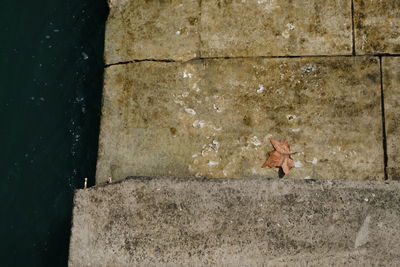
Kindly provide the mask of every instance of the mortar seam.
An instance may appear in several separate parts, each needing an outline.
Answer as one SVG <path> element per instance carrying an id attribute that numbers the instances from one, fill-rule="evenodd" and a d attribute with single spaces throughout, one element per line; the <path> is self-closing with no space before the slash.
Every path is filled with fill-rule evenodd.
<path id="1" fill-rule="evenodd" d="M 383 156 L 384 170 L 384 174 L 385 180 L 388 180 L 388 176 L 387 169 L 388 163 L 387 142 L 386 128 L 385 113 L 384 93 L 383 76 L 383 71 L 382 56 L 379 56 L 380 77 L 380 81 L 381 101 L 381 110 L 382 130 L 382 143 L 384 155 Z"/>
<path id="2" fill-rule="evenodd" d="M 199 43 L 198 54 L 200 58 L 201 56 L 202 40 L 201 36 L 201 32 L 202 26 L 201 28 L 202 23 L 201 25 L 202 19 L 202 0 L 199 0 L 199 14 L 198 31 L 198 35 Z"/>
<path id="3" fill-rule="evenodd" d="M 355 26 L 354 9 L 354 0 L 351 0 L 351 18 L 352 22 L 351 20 L 352 28 L 352 55 L 354 56 L 356 55 L 355 42 Z"/>

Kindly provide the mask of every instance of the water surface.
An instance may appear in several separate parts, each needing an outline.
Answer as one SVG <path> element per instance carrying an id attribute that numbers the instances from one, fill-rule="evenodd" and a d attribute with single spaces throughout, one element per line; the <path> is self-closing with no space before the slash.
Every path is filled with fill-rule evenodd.
<path id="1" fill-rule="evenodd" d="M 1 226 L 1 266 L 63 266 L 67 264 L 73 191 L 83 186 L 83 177 L 89 177 L 89 184 L 93 184 L 97 149 L 103 68 L 102 55 L 103 51 L 104 27 L 107 11 L 105 0 L 48 0 L 36 1 L 21 0 L 2 2 L 0 12 L 0 149 L 0 171 L 1 177 L 0 196 Z"/>

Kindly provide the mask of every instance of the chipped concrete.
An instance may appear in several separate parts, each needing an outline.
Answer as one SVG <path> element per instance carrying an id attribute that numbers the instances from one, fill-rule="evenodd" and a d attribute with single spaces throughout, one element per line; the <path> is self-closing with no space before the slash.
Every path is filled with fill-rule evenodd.
<path id="1" fill-rule="evenodd" d="M 74 202 L 73 223 L 70 250 L 69 266 L 119 266 L 344 266 L 396 266 L 400 261 L 400 184 L 393 181 L 382 182 L 374 181 L 335 180 L 300 181 L 281 179 L 178 179 L 159 177 L 154 179 L 137 178 L 124 181 L 120 183 L 77 191 Z"/>
<path id="2" fill-rule="evenodd" d="M 400 180 L 400 143 L 399 141 L 400 125 L 400 57 L 383 57 L 382 61 L 383 69 L 383 83 L 385 106 L 385 117 L 387 140 L 388 168 L 388 175 L 390 179 Z"/>
<path id="3" fill-rule="evenodd" d="M 278 170 L 274 168 L 260 168 L 271 148 L 268 138 L 272 137 L 279 140 L 288 139 L 293 151 L 298 152 L 293 157 L 297 166 L 287 177 L 375 179 L 384 179 L 380 98 L 380 75 L 378 57 L 336 57 L 328 58 L 198 60 L 185 63 L 141 62 L 124 65 L 112 66 L 106 69 L 105 78 L 103 111 L 96 182 L 106 182 L 109 176 L 119 180 L 131 175 L 156 176 L 161 175 L 215 177 L 278 177 Z"/>
<path id="4" fill-rule="evenodd" d="M 400 54 L 400 0 L 394 0 L 375 1 L 367 0 L 354 0 L 355 37 L 356 51 L 357 54 L 368 54 L 385 53 Z"/>

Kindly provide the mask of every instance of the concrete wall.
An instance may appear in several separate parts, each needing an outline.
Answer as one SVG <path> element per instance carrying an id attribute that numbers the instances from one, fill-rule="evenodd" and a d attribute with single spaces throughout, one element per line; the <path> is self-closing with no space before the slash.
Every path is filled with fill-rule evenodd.
<path id="1" fill-rule="evenodd" d="M 335 0 L 322 1 L 258 0 L 191 0 L 145 1 L 113 0 L 107 25 L 105 57 L 107 66 L 105 75 L 103 111 L 96 181 L 101 184 L 109 179 L 120 180 L 130 175 L 161 176 L 165 175 L 199 177 L 278 177 L 278 169 L 262 169 L 261 165 L 272 148 L 268 139 L 288 140 L 292 147 L 296 167 L 287 178 L 308 178 L 399 179 L 397 138 L 399 134 L 397 95 L 399 95 L 400 16 L 399 1 Z"/>

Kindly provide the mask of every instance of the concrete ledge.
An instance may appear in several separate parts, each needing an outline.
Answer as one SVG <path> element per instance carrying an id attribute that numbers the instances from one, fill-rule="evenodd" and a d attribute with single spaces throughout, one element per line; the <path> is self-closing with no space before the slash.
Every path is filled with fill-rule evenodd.
<path id="1" fill-rule="evenodd" d="M 128 179 L 112 185 L 100 186 L 76 192 L 70 252 L 69 266 L 243 266 L 294 265 L 298 266 L 355 265 L 394 265 L 400 261 L 400 184 L 393 181 L 306 180 L 250 179 L 180 179 L 159 177 Z"/>

